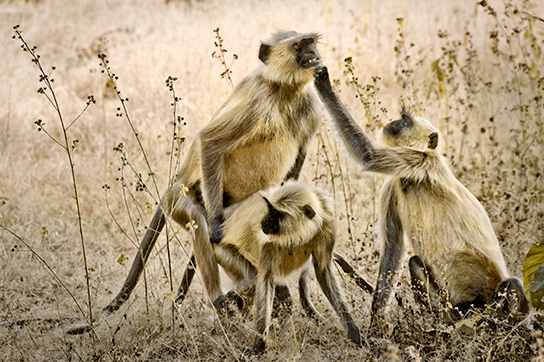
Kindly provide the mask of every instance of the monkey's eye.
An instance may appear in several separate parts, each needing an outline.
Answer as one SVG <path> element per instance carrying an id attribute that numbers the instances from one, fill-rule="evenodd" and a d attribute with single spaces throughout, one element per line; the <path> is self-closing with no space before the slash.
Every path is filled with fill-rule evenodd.
<path id="1" fill-rule="evenodd" d="M 412 126 L 413 124 L 413 120 L 408 117 L 404 115 L 403 116 L 399 123 L 400 127 L 404 128 L 408 128 Z"/>
<path id="2" fill-rule="evenodd" d="M 303 208 L 304 213 L 306 217 L 311 220 L 314 216 L 315 218 L 316 213 L 313 208 L 309 205 L 305 205 Z"/>

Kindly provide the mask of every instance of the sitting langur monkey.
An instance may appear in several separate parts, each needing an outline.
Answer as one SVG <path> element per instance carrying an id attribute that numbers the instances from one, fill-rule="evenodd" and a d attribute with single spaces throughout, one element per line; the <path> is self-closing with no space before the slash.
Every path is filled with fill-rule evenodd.
<path id="1" fill-rule="evenodd" d="M 144 237 L 121 291 L 104 310 L 111 312 L 117 310 L 130 295 L 136 284 L 156 240 L 166 221 L 165 215 L 170 215 L 179 224 L 184 225 L 192 220 L 198 225 L 194 241 L 194 257 L 209 297 L 215 308 L 225 307 L 225 297 L 221 289 L 218 266 L 213 253 L 212 243 L 219 243 L 222 238 L 223 209 L 244 199 L 261 189 L 288 179 L 297 179 L 305 158 L 308 144 L 320 125 L 322 114 L 322 106 L 312 84 L 314 68 L 322 63 L 316 45 L 318 36 L 314 34 L 302 34 L 291 31 L 279 31 L 261 45 L 259 53 L 260 65 L 237 85 L 232 94 L 196 137 L 172 185 L 163 197 Z M 184 195 L 180 194 L 184 186 L 190 190 Z"/>
<path id="2" fill-rule="evenodd" d="M 213 245 L 216 260 L 222 266 L 233 281 L 239 284 L 255 283 L 255 319 L 257 335 L 255 339 L 254 352 L 259 353 L 265 349 L 264 336 L 269 326 L 275 290 L 286 294 L 290 298 L 289 291 L 285 283 L 287 277 L 301 269 L 303 274 L 308 273 L 309 259 L 311 258 L 319 284 L 340 319 L 349 339 L 360 345 L 360 333 L 351 315 L 332 270 L 332 262 L 335 239 L 335 222 L 331 199 L 323 190 L 305 185 L 296 181 L 288 181 L 256 193 L 242 201 L 225 209 L 225 221 L 223 225 L 224 236 L 221 242 Z M 299 278 L 300 299 L 304 309 L 310 314 L 318 314 L 310 301 L 308 293 L 307 278 Z M 185 293 L 189 285 L 185 285 Z"/>
<path id="3" fill-rule="evenodd" d="M 409 261 L 412 283 L 421 301 L 431 298 L 442 300 L 439 296 L 444 294 L 453 307 L 446 316 L 454 319 L 459 318 L 472 307 L 490 306 L 495 302 L 499 316 L 508 316 L 515 320 L 528 313 L 529 308 L 520 280 L 510 276 L 489 218 L 481 204 L 466 187 L 455 178 L 445 158 L 439 151 L 440 132 L 426 120 L 415 116 L 403 109 L 400 120 L 390 122 L 382 131 L 383 147 L 376 147 L 366 134 L 356 123 L 333 90 L 325 67 L 320 67 L 316 72 L 315 85 L 348 151 L 366 170 L 390 175 L 384 185 L 381 196 L 379 232 L 384 244 L 380 262 L 378 280 L 372 304 L 372 319 L 381 318 L 392 288 L 392 278 L 399 267 L 399 261 L 405 249 L 404 240 L 408 239 L 415 255 Z"/>

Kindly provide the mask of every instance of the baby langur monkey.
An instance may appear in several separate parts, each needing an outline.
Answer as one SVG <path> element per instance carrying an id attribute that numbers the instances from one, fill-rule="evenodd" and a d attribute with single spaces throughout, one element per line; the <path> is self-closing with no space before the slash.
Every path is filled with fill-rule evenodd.
<path id="1" fill-rule="evenodd" d="M 255 321 L 257 334 L 253 351 L 260 354 L 265 348 L 264 336 L 269 327 L 275 290 L 280 290 L 290 298 L 288 289 L 285 284 L 286 278 L 295 272 L 302 269 L 302 273 L 308 273 L 309 260 L 311 259 L 321 288 L 341 320 L 349 339 L 357 344 L 361 343 L 359 330 L 352 317 L 332 270 L 333 251 L 335 242 L 335 222 L 330 198 L 323 190 L 305 185 L 295 181 L 288 181 L 257 193 L 225 210 L 225 221 L 223 225 L 224 236 L 222 242 L 213 245 L 216 260 L 225 270 L 232 280 L 239 284 L 256 284 L 255 308 Z M 299 278 L 299 284 L 301 303 L 308 314 L 318 314 L 310 300 L 306 278 Z M 189 284 L 182 286 L 185 296 Z M 337 254 L 339 259 L 344 259 Z"/>
<path id="2" fill-rule="evenodd" d="M 440 132 L 426 120 L 415 116 L 403 109 L 400 120 L 390 122 L 383 130 L 382 135 L 384 146 L 377 147 L 353 119 L 332 88 L 326 68 L 320 66 L 315 73 L 315 85 L 350 155 L 362 165 L 364 170 L 388 175 L 381 194 L 379 235 L 383 241 L 377 286 L 372 305 L 372 321 L 383 317 L 383 310 L 388 300 L 401 257 L 405 251 L 405 239 L 410 243 L 415 255 L 408 262 L 416 295 L 421 301 L 440 300 L 449 302 L 453 307 L 448 310 L 447 317 L 454 320 L 462 317 L 474 307 L 493 306 L 499 315 L 515 321 L 525 316 L 530 308 L 519 279 L 510 276 L 497 239 L 488 216 L 483 207 L 470 191 L 455 178 L 446 159 L 440 152 Z"/>

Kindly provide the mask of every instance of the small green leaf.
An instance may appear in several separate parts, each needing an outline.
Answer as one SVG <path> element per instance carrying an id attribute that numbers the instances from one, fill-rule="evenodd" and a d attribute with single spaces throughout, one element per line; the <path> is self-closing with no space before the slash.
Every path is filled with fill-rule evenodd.
<path id="1" fill-rule="evenodd" d="M 442 82 L 443 81 L 445 77 L 445 73 L 443 69 L 442 69 L 440 65 L 440 61 L 441 59 L 439 58 L 431 64 L 431 68 L 434 73 L 439 81 L 440 82 Z"/>
<path id="2" fill-rule="evenodd" d="M 523 269 L 523 278 L 525 294 L 535 308 L 540 309 L 540 308 L 544 309 L 544 304 L 541 299 L 544 294 L 544 267 L 537 273 L 540 267 L 544 265 L 544 239 L 538 244 L 533 245 L 526 254 Z"/>
<path id="3" fill-rule="evenodd" d="M 128 261 L 128 257 L 123 254 L 121 254 L 118 259 L 117 261 L 119 264 L 123 264 L 127 259 Z"/>
<path id="4" fill-rule="evenodd" d="M 538 310 L 544 310 L 544 265 L 541 265 L 537 270 L 534 275 L 534 279 L 530 285 L 530 299 L 529 299 L 534 308 Z"/>

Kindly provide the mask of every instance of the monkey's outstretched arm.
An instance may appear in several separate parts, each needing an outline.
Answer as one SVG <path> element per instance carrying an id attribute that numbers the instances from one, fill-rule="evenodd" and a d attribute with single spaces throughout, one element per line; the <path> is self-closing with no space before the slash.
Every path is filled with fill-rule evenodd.
<path id="1" fill-rule="evenodd" d="M 371 164 L 374 160 L 375 156 L 375 148 L 372 141 L 368 136 L 355 121 L 350 114 L 334 91 L 330 82 L 328 71 L 326 67 L 320 67 L 315 69 L 315 79 L 314 84 L 328 112 L 336 123 L 341 136 L 349 152 L 365 165 Z"/>
<path id="2" fill-rule="evenodd" d="M 314 83 L 327 111 L 335 122 L 336 128 L 344 143 L 349 153 L 358 161 L 362 164 L 365 170 L 389 174 L 397 173 L 401 170 L 408 169 L 411 167 L 403 156 L 389 149 L 380 148 L 376 148 L 373 142 L 358 124 L 357 124 L 332 88 L 326 67 L 320 67 L 315 70 L 315 79 Z"/>

